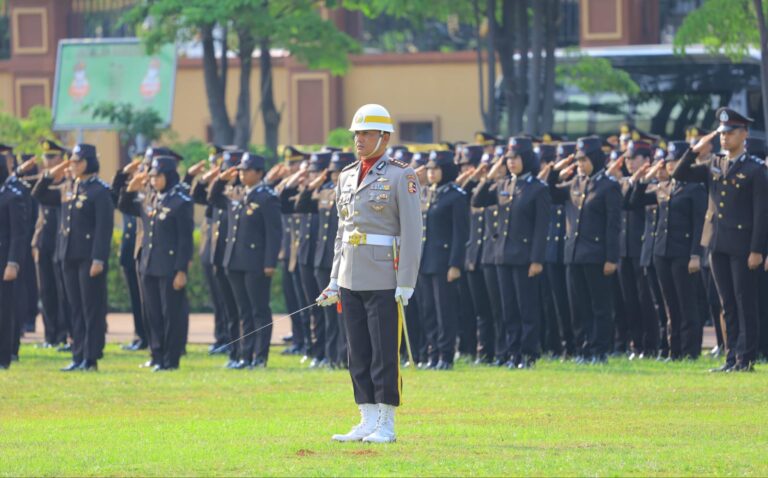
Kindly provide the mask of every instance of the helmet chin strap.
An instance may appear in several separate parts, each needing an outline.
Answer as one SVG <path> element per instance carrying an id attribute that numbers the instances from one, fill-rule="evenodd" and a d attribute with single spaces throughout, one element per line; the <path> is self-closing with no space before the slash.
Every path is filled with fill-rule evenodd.
<path id="1" fill-rule="evenodd" d="M 366 156 L 361 156 L 361 159 L 367 159 L 371 157 L 374 157 L 380 146 L 383 138 L 384 132 L 380 131 L 378 140 L 374 149 L 371 154 L 372 155 Z"/>

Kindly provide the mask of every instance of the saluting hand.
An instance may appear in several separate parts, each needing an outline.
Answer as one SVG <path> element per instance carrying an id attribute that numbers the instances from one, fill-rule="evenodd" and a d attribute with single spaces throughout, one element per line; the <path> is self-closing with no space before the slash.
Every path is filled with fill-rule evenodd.
<path id="1" fill-rule="evenodd" d="M 137 159 L 135 160 L 134 160 L 128 164 L 123 168 L 122 172 L 129 175 L 132 174 L 137 171 L 140 165 L 141 165 L 142 159 Z"/>
<path id="2" fill-rule="evenodd" d="M 559 177 L 560 180 L 565 180 L 570 178 L 575 172 L 578 165 L 577 163 L 573 163 L 565 168 L 565 169 L 560 170 Z M 555 166 L 555 170 L 557 170 L 557 166 Z"/>
<path id="3" fill-rule="evenodd" d="M 712 140 L 718 133 L 716 129 L 698 140 L 692 148 L 692 152 L 698 153 L 702 151 Z"/>
<path id="4" fill-rule="evenodd" d="M 187 282 L 187 276 L 186 272 L 182 271 L 178 271 L 175 276 L 173 282 L 173 286 L 174 290 L 181 290 L 186 286 Z"/>
<path id="5" fill-rule="evenodd" d="M 624 156 L 619 156 L 608 168 L 605 173 L 617 179 L 621 179 L 623 176 L 621 169 L 624 163 Z"/>
<path id="6" fill-rule="evenodd" d="M 237 168 L 233 166 L 228 169 L 224 172 L 220 174 L 219 179 L 227 182 L 236 178 L 238 173 L 238 172 Z"/>
<path id="7" fill-rule="evenodd" d="M 664 161 L 659 161 L 651 167 L 647 168 L 647 171 L 644 177 L 641 178 L 641 180 L 650 181 L 657 177 L 659 172 L 665 167 Z"/>
<path id="8" fill-rule="evenodd" d="M 25 161 L 19 165 L 18 170 L 21 174 L 22 174 L 32 169 L 36 162 L 37 158 L 33 157 Z"/>
<path id="9" fill-rule="evenodd" d="M 553 168 L 553 163 L 549 162 L 551 163 L 546 163 L 541 169 L 538 175 L 537 176 L 538 179 L 546 182 Z"/>
<path id="10" fill-rule="evenodd" d="M 504 176 L 504 168 L 506 168 L 505 162 L 503 158 L 501 158 L 493 165 L 488 173 L 488 178 L 492 180 L 499 179 Z"/>
<path id="11" fill-rule="evenodd" d="M 53 178 L 55 182 L 57 182 L 63 179 L 66 172 L 67 171 L 71 161 L 66 159 L 65 161 L 50 169 L 50 173 Z"/>
<path id="12" fill-rule="evenodd" d="M 307 188 L 310 190 L 316 190 L 326 182 L 329 170 L 325 169 L 312 181 L 308 184 Z"/>
<path id="13" fill-rule="evenodd" d="M 557 162 L 554 166 L 555 171 L 560 171 L 564 169 L 569 166 L 572 162 L 574 160 L 575 156 L 574 154 L 570 154 L 570 155 Z"/>
<path id="14" fill-rule="evenodd" d="M 217 178 L 220 174 L 221 173 L 220 168 L 216 167 L 214 167 L 203 175 L 201 179 L 201 181 L 205 182 L 206 183 Z"/>
<path id="15" fill-rule="evenodd" d="M 148 172 L 141 172 L 134 175 L 128 185 L 126 191 L 130 193 L 138 191 L 143 188 L 148 177 Z"/>
<path id="16" fill-rule="evenodd" d="M 206 166 L 207 166 L 208 162 L 207 160 L 202 160 L 192 166 L 187 170 L 187 174 L 188 174 L 194 177 L 202 173 Z"/>

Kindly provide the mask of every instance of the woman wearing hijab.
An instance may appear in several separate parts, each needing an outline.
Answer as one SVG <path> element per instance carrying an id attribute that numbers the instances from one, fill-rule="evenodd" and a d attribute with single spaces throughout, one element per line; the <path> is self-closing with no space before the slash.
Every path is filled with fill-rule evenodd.
<path id="1" fill-rule="evenodd" d="M 143 220 L 144 231 L 141 256 L 139 266 L 143 284 L 145 306 L 151 331 L 150 336 L 154 366 L 153 371 L 173 370 L 178 368 L 185 341 L 187 301 L 186 297 L 187 269 L 192 256 L 193 245 L 192 236 L 194 226 L 193 217 L 193 204 L 180 180 L 177 170 L 177 159 L 169 155 L 153 158 L 149 172 L 136 174 L 125 189 L 121 191 L 118 206 L 123 213 L 139 217 Z M 145 204 L 138 194 L 148 177 L 152 190 L 150 200 Z"/>
<path id="2" fill-rule="evenodd" d="M 488 177 L 474 197 L 474 206 L 481 207 L 498 204 L 499 237 L 495 252 L 503 315 L 507 330 L 507 346 L 510 358 L 507 367 L 524 369 L 532 367 L 540 354 L 541 321 L 541 309 L 539 283 L 545 257 L 547 232 L 549 224 L 551 200 L 546 184 L 537 179 L 539 164 L 531 139 L 526 137 L 512 137 L 506 157 L 489 171 Z"/>
<path id="3" fill-rule="evenodd" d="M 467 194 L 454 182 L 458 175 L 458 166 L 453 162 L 454 154 L 449 151 L 433 151 L 427 164 L 427 176 L 430 187 L 427 209 L 425 218 L 424 245 L 420 270 L 426 282 L 422 315 L 425 321 L 425 329 L 427 336 L 429 360 L 426 368 L 434 368 L 440 370 L 449 370 L 453 368 L 458 322 L 458 281 L 464 263 L 466 243 L 469 229 L 469 207 Z"/>
<path id="4" fill-rule="evenodd" d="M 97 361 L 102 357 L 105 343 L 107 304 L 107 269 L 112 237 L 114 217 L 114 208 L 109 186 L 98 178 L 99 164 L 95 146 L 88 144 L 78 144 L 73 148 L 71 158 L 46 171 L 31 193 L 43 205 L 61 205 L 60 231 L 57 253 L 63 264 L 66 295 L 71 307 L 72 321 L 72 363 L 61 371 L 98 371 Z M 50 186 L 61 181 L 67 168 L 74 179 L 63 183 L 57 189 Z"/>

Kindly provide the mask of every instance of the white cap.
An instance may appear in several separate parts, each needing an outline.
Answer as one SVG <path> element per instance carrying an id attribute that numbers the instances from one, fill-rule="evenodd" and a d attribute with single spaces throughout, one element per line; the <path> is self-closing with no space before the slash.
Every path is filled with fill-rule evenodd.
<path id="1" fill-rule="evenodd" d="M 376 104 L 368 104 L 359 108 L 353 117 L 349 131 L 356 132 L 354 131 L 374 130 L 392 133 L 394 132 L 393 121 L 388 111 L 383 106 Z"/>

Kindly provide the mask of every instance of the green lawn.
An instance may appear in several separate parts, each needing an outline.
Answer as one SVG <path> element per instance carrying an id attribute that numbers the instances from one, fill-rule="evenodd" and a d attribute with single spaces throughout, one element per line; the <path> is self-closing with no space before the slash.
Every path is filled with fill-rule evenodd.
<path id="1" fill-rule="evenodd" d="M 208 357 L 201 346 L 192 347 L 179 372 L 152 373 L 137 367 L 145 356 L 122 351 L 110 344 L 98 374 L 57 372 L 68 358 L 52 351 L 23 346 L 22 361 L 0 375 L 0 475 L 283 475 L 362 475 L 371 476 L 394 475 L 659 475 L 768 475 L 768 365 L 751 374 L 707 374 L 714 361 L 664 364 L 653 361 L 633 362 L 616 359 L 603 368 L 542 361 L 530 372 L 462 365 L 450 372 L 404 370 L 404 403 L 397 416 L 398 443 L 387 445 L 339 444 L 330 442 L 331 433 L 344 432 L 358 419 L 347 371 L 306 371 L 294 357 L 283 357 L 274 350 L 269 369 L 257 371 L 222 370 L 223 357 Z"/>

